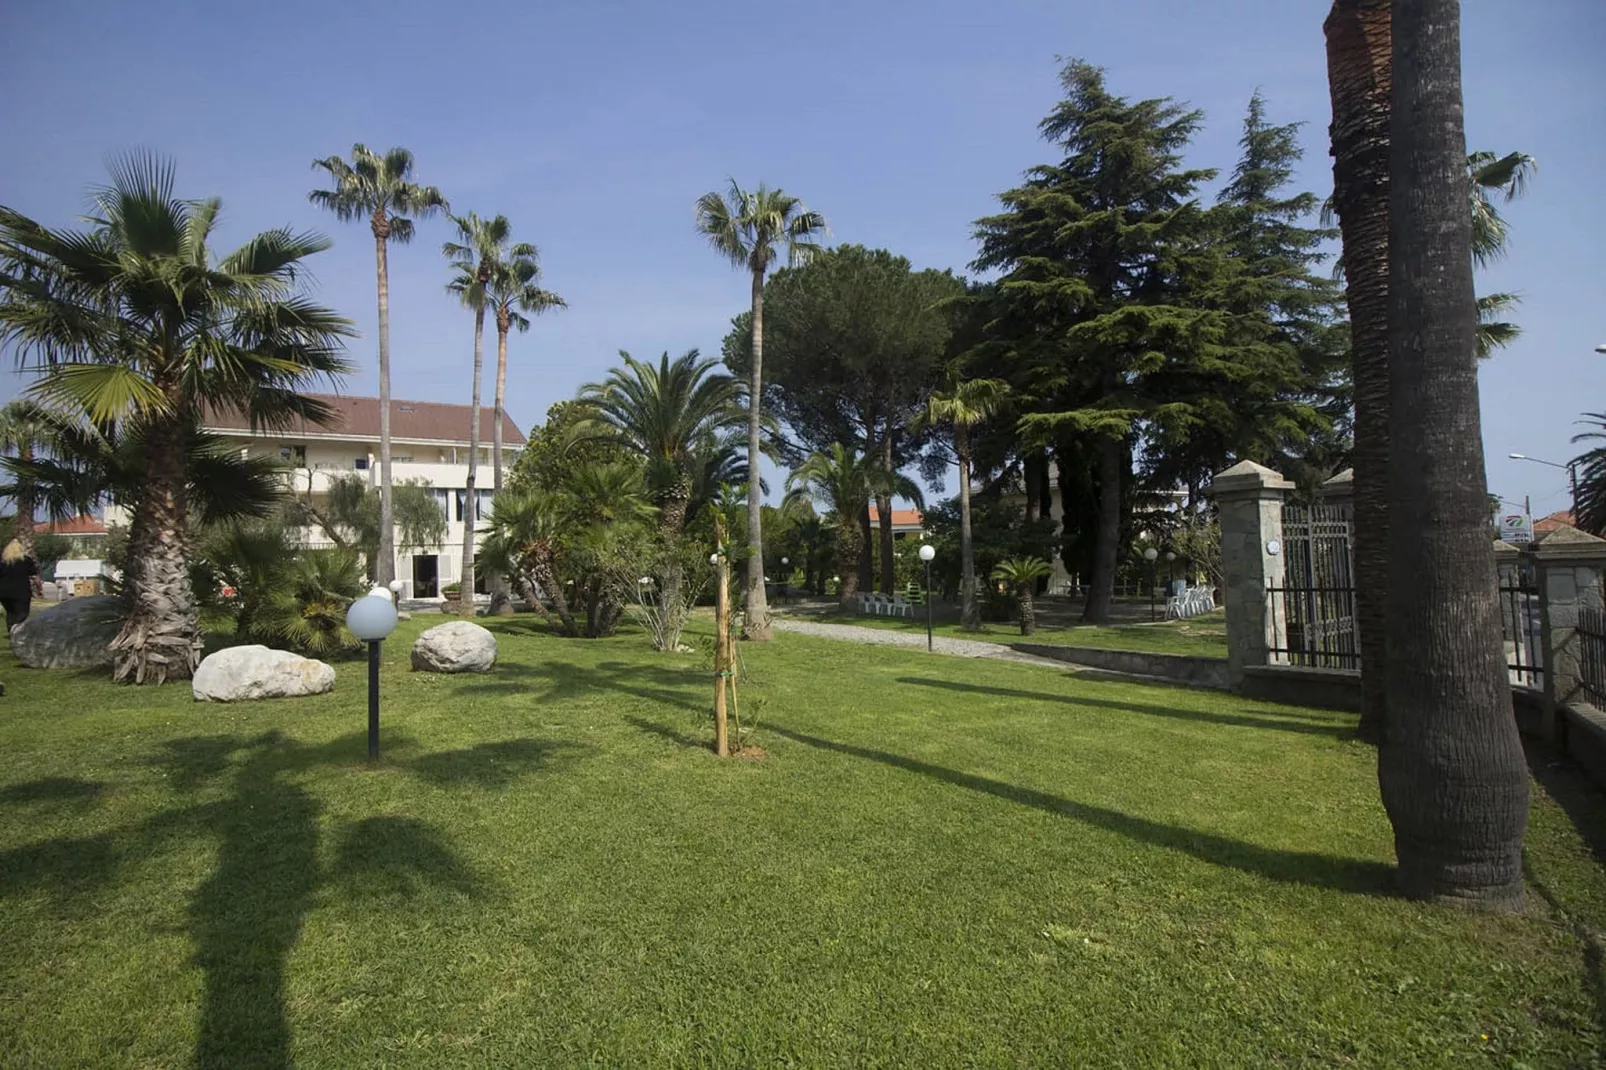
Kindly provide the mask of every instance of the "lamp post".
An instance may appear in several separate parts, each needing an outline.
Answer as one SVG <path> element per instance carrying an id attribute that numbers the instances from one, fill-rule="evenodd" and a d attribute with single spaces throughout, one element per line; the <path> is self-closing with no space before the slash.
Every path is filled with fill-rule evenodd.
<path id="1" fill-rule="evenodd" d="M 369 649 L 368 751 L 370 760 L 377 760 L 379 735 L 379 672 L 381 642 L 393 632 L 398 620 L 396 608 L 389 591 L 383 587 L 375 587 L 368 595 L 352 602 L 347 611 L 346 620 L 347 626 L 358 639 L 367 642 Z"/>
<path id="2" fill-rule="evenodd" d="M 926 579 L 925 588 L 925 596 L 927 611 L 928 653 L 934 649 L 933 633 L 933 604 L 931 574 L 931 565 L 936 553 L 934 546 L 930 544 L 923 544 L 918 551 L 919 558 L 924 562 Z"/>
<path id="3" fill-rule="evenodd" d="M 1143 557 L 1149 563 L 1151 572 L 1150 594 L 1151 608 L 1151 623 L 1156 619 L 1155 612 L 1156 603 L 1155 598 L 1155 588 L 1157 576 L 1157 567 L 1155 563 L 1159 555 L 1159 551 L 1154 547 L 1150 546 L 1143 551 Z"/>
<path id="4" fill-rule="evenodd" d="M 1568 473 L 1570 494 L 1572 501 L 1572 512 L 1574 525 L 1578 520 L 1578 495 L 1576 465 L 1577 461 L 1570 461 L 1564 464 L 1536 458 L 1520 453 L 1509 453 L 1508 458 L 1517 460 L 1526 461 L 1564 470 Z"/>
<path id="5" fill-rule="evenodd" d="M 790 562 L 788 556 L 782 556 L 780 560 L 782 567 L 782 575 L 779 582 L 779 598 L 782 603 L 785 604 L 787 596 L 790 574 Z"/>
<path id="6" fill-rule="evenodd" d="M 1168 565 L 1168 598 L 1172 592 L 1172 586 L 1174 583 L 1174 562 L 1177 556 L 1175 552 L 1168 550 L 1164 555 Z"/>

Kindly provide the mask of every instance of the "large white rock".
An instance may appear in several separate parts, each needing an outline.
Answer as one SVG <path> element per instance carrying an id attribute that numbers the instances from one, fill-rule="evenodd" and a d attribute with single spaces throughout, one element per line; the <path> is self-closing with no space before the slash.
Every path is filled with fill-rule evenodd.
<path id="1" fill-rule="evenodd" d="M 107 647 L 120 631 L 124 615 L 124 605 L 115 596 L 87 596 L 69 600 L 57 606 L 40 609 L 10 633 L 10 642 L 13 653 L 23 665 L 32 668 L 91 668 L 111 665 L 113 658 Z"/>
<path id="2" fill-rule="evenodd" d="M 206 657 L 197 668 L 192 681 L 192 689 L 196 700 L 227 702 L 318 694 L 330 691 L 335 684 L 335 671 L 330 665 L 289 652 L 258 645 L 246 645 L 221 650 Z"/>
<path id="3" fill-rule="evenodd" d="M 411 657 L 412 666 L 415 670 L 446 673 L 487 672 L 493 667 L 497 654 L 496 640 L 492 633 L 483 627 L 467 621 L 457 620 L 433 627 L 421 634 L 412 648 Z"/>

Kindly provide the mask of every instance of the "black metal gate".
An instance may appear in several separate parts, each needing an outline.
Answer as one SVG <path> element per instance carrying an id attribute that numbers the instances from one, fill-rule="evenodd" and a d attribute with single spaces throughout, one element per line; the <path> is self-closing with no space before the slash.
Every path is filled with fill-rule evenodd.
<path id="1" fill-rule="evenodd" d="M 1353 516 L 1349 505 L 1318 505 L 1289 505 L 1284 508 L 1282 550 L 1285 562 L 1284 584 L 1268 588 L 1273 628 L 1271 660 L 1301 666 L 1359 669 L 1352 546 Z"/>

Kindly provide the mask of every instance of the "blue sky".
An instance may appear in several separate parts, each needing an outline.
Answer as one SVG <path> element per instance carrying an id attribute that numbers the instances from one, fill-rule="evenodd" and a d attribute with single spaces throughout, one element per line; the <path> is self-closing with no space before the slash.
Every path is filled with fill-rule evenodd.
<path id="1" fill-rule="evenodd" d="M 526 428 L 627 349 L 638 356 L 697 347 L 716 355 L 731 316 L 746 306 L 746 281 L 702 245 L 692 229 L 693 199 L 731 177 L 782 186 L 828 216 L 834 239 L 888 247 L 922 266 L 963 268 L 975 253 L 970 226 L 1028 166 L 1052 158 L 1034 127 L 1057 98 L 1057 56 L 1078 56 L 1108 67 L 1112 89 L 1128 96 L 1178 96 L 1208 115 L 1189 163 L 1231 169 L 1245 101 L 1260 87 L 1275 121 L 1306 121 L 1303 185 L 1324 195 L 1330 188 L 1322 20 L 1327 4 L 1305 0 L 1130 0 L 1126 4 L 1028 0 L 749 4 L 604 0 L 584 4 L 345 2 L 261 4 L 15 0 L 1 7 L 0 202 L 57 225 L 72 221 L 108 152 L 146 146 L 175 157 L 183 193 L 224 197 L 227 242 L 276 224 L 325 230 L 337 244 L 315 261 L 321 299 L 355 319 L 366 335 L 350 351 L 362 369 L 346 391 L 375 393 L 373 246 L 365 228 L 320 215 L 306 201 L 313 157 L 347 153 L 352 142 L 412 148 L 423 180 L 439 185 L 458 209 L 508 215 L 518 237 L 540 246 L 548 285 L 571 303 L 511 342 L 510 412 Z M 1515 232 L 1510 255 L 1479 286 L 1521 293 L 1524 337 L 1483 370 L 1484 427 L 1492 491 L 1513 500 L 1532 493 L 1536 515 L 1566 506 L 1564 473 L 1506 459 L 1510 451 L 1565 461 L 1579 412 L 1606 410 L 1606 282 L 1606 64 L 1606 7 L 1597 0 L 1553 0 L 1527 5 L 1466 0 L 1463 19 L 1468 138 L 1471 147 L 1535 154 L 1541 171 L 1528 197 L 1506 210 Z M 396 396 L 467 402 L 472 319 L 443 293 L 442 222 L 390 257 Z M 7 369 L 0 395 L 16 394 L 22 381 Z"/>

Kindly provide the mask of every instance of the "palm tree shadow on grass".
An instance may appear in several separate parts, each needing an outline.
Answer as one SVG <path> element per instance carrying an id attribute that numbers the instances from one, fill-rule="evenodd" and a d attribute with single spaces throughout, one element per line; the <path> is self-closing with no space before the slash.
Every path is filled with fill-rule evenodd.
<path id="1" fill-rule="evenodd" d="M 280 1068 L 292 1065 L 292 1036 L 284 999 L 285 967 L 308 910 L 326 884 L 352 899 L 378 895 L 393 903 L 431 894 L 447 894 L 466 899 L 485 895 L 487 883 L 457 857 L 439 833 L 419 819 L 381 814 L 349 823 L 338 835 L 334 865 L 326 871 L 319 863 L 319 800 L 289 777 L 318 767 L 365 764 L 365 734 L 357 733 L 320 744 L 301 744 L 273 730 L 253 738 L 210 736 L 173 740 L 155 763 L 167 771 L 173 788 L 183 796 L 231 776 L 231 789 L 223 799 L 164 811 L 132 827 L 79 838 L 62 838 L 0 853 L 0 896 L 45 891 L 63 908 L 90 909 L 91 893 L 112 885 L 123 870 L 187 839 L 214 837 L 218 844 L 217 865 L 189 902 L 190 927 L 203 980 L 195 1059 L 197 1066 Z M 443 787 L 504 787 L 520 776 L 548 769 L 571 747 L 542 740 L 516 739 L 389 761 L 389 767 Z M 392 753 L 412 750 L 411 739 L 392 737 Z"/>
<path id="2" fill-rule="evenodd" d="M 705 682 L 692 665 L 644 665 L 635 662 L 609 661 L 592 667 L 566 662 L 547 662 L 540 665 L 508 664 L 495 668 L 492 678 L 463 685 L 456 693 L 513 696 L 523 695 L 542 702 L 559 702 L 611 691 L 659 704 L 694 710 L 703 709 L 693 689 Z M 712 696 L 711 678 L 705 678 Z"/>
<path id="3" fill-rule="evenodd" d="M 1298 714 L 1262 714 L 1246 710 L 1239 714 L 1227 714 L 1105 699 L 1082 694 L 1057 694 L 917 677 L 899 677 L 896 682 L 970 694 L 986 694 L 996 696 L 1136 713 L 1143 715 L 1213 724 L 1273 730 L 1343 739 L 1354 737 L 1354 727 L 1304 719 Z"/>
<path id="4" fill-rule="evenodd" d="M 769 732 L 813 747 L 876 762 L 1052 813 L 1135 840 L 1187 854 L 1211 864 L 1281 882 L 1373 896 L 1389 894 L 1394 870 L 1385 864 L 1322 854 L 1269 848 L 1208 833 L 1170 825 L 935 765 L 904 756 L 828 740 L 787 729 L 772 722 L 766 727 Z"/>

